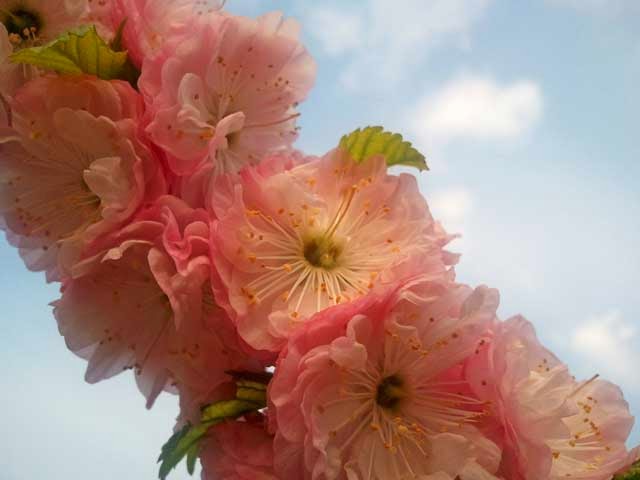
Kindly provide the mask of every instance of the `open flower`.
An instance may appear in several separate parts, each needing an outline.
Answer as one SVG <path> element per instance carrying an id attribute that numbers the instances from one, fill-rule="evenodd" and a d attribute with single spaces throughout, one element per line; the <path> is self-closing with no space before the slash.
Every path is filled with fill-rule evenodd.
<path id="1" fill-rule="evenodd" d="M 587 480 L 608 480 L 621 468 L 629 462 L 629 454 L 624 446 L 634 421 L 619 389 L 613 385 L 596 377 L 586 382 L 576 382 L 562 363 L 538 342 L 532 325 L 520 316 L 495 325 L 493 334 L 470 360 L 467 369 L 467 376 L 477 395 L 492 404 L 487 423 L 496 441 L 504 448 L 500 473 L 511 480 L 524 480 L 578 478 Z"/>
<path id="2" fill-rule="evenodd" d="M 36 271 L 46 271 L 48 280 L 55 280 L 71 268 L 83 248 L 94 239 L 119 227 L 132 216 L 144 201 L 152 200 L 165 190 L 165 182 L 160 165 L 151 152 L 138 138 L 136 129 L 141 101 L 139 96 L 126 82 L 108 82 L 89 77 L 44 77 L 33 81 L 19 91 L 11 105 L 12 129 L 2 129 L 0 141 L 0 227 L 6 230 L 10 242 L 18 247 L 28 267 Z"/>
<path id="3" fill-rule="evenodd" d="M 15 44 L 19 46 L 45 43 L 51 40 L 61 33 L 77 24 L 78 20 L 87 8 L 87 0 L 1 0 L 0 21 L 5 27 L 10 35 L 15 36 Z"/>
<path id="4" fill-rule="evenodd" d="M 0 93 L 6 95 L 12 95 L 17 88 L 36 75 L 36 70 L 28 66 L 12 64 L 7 57 L 17 49 L 42 45 L 56 38 L 59 34 L 76 26 L 87 9 L 87 0 L 0 0 Z"/>
<path id="5" fill-rule="evenodd" d="M 568 477 L 592 480 L 607 480 L 628 463 L 629 454 L 625 445 L 634 423 L 634 419 L 630 414 L 628 405 L 619 387 L 606 381 L 595 378 L 588 381 L 575 383 L 567 399 L 568 403 L 576 410 L 573 415 L 563 418 L 563 422 L 569 434 L 555 435 L 545 441 L 550 448 L 553 460 L 550 477 L 551 480 L 564 479 Z"/>
<path id="6" fill-rule="evenodd" d="M 92 246 L 97 252 L 75 267 L 75 277 L 63 284 L 61 298 L 54 303 L 54 311 L 60 330 L 70 350 L 89 361 L 86 378 L 91 383 L 111 377 L 125 370 L 134 369 L 137 381 L 150 406 L 162 390 L 178 385 L 198 388 L 201 369 L 208 369 L 206 389 L 208 394 L 231 379 L 224 372 L 239 366 L 235 356 L 233 326 L 214 302 L 209 281 L 209 215 L 203 210 L 193 210 L 175 197 L 162 197 L 157 204 L 142 213 L 127 227 Z"/>
<path id="7" fill-rule="evenodd" d="M 260 415 L 255 419 L 250 418 L 246 421 L 234 421 L 226 422 L 211 429 L 202 447 L 200 456 L 203 468 L 202 480 L 278 480 L 273 471 L 273 437 L 268 434 Z"/>
<path id="8" fill-rule="evenodd" d="M 447 277 L 452 274 L 446 266 L 455 259 L 441 249 L 450 239 L 432 217 L 412 175 L 389 176 L 383 157 L 374 158 L 364 164 L 356 164 L 342 150 L 335 150 L 322 159 L 316 158 L 290 169 L 253 168 L 242 171 L 235 189 L 216 189 L 212 198 L 218 219 L 213 234 L 216 297 L 220 305 L 226 308 L 237 323 L 240 335 L 254 348 L 279 351 L 290 332 L 314 314 L 328 307 L 356 299 L 379 286 L 383 287 L 413 274 L 417 270 Z"/>
<path id="9" fill-rule="evenodd" d="M 341 305 L 320 313 L 291 338 L 278 362 L 275 375 L 269 389 L 270 413 L 276 435 L 275 466 L 280 478 L 313 479 L 367 479 L 371 480 L 431 478 L 489 479 L 497 467 L 500 453 L 496 446 L 484 438 L 474 426 L 486 413 L 487 405 L 472 394 L 461 374 L 460 364 L 476 350 L 484 330 L 494 319 L 498 301 L 497 292 L 482 286 L 475 290 L 456 284 L 430 281 L 428 277 L 419 277 L 385 298 L 371 295 L 351 304 Z"/>
<path id="10" fill-rule="evenodd" d="M 293 20 L 283 20 L 280 14 L 272 13 L 255 20 L 247 18 L 216 15 L 206 22 L 194 22 L 188 36 L 176 35 L 167 41 L 160 54 L 145 64 L 139 84 L 149 106 L 151 122 L 147 130 L 156 143 L 168 151 L 172 169 L 179 174 L 191 174 L 204 163 L 211 165 L 215 174 L 236 171 L 245 165 L 258 163 L 265 154 L 288 148 L 297 136 L 295 124 L 298 114 L 295 108 L 306 96 L 313 83 L 315 72 L 314 62 L 298 41 L 298 26 Z"/>
<path id="11" fill-rule="evenodd" d="M 217 14 L 222 7 L 224 2 L 220 0 L 102 0 L 108 5 L 95 9 L 96 15 L 105 20 L 110 14 L 110 22 L 114 30 L 124 21 L 126 21 L 123 33 L 123 43 L 128 52 L 131 59 L 136 65 L 141 66 L 144 60 L 155 56 L 162 48 L 167 40 L 173 36 L 188 32 L 196 21 L 205 21 L 211 14 Z"/>

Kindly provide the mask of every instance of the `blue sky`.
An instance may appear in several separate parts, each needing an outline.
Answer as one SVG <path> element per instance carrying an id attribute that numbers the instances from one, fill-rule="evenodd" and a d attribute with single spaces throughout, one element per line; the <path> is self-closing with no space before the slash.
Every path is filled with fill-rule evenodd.
<path id="1" fill-rule="evenodd" d="M 516 3 L 504 0 L 462 0 L 258 1 L 228 0 L 229 10 L 250 15 L 277 9 L 301 20 L 305 41 L 319 64 L 318 84 L 302 108 L 300 148 L 317 155 L 333 147 L 341 135 L 363 125 L 380 124 L 404 134 L 429 156 L 432 170 L 419 176 L 422 188 L 435 213 L 449 230 L 464 234 L 451 248 L 464 254 L 458 269 L 460 282 L 495 286 L 501 290 L 503 318 L 521 312 L 535 324 L 542 339 L 582 378 L 598 373 L 622 385 L 634 413 L 640 416 L 640 376 L 634 371 L 640 363 L 640 192 L 640 145 L 638 141 L 640 101 L 640 4 L 634 0 L 534 0 Z M 0 440 L 2 479 L 54 478 L 103 480 L 156 478 L 155 458 L 172 428 L 176 410 L 175 398 L 164 397 L 150 413 L 128 375 L 93 387 L 83 383 L 84 363 L 66 350 L 47 305 L 57 297 L 56 286 L 46 285 L 41 275 L 27 272 L 13 249 L 0 239 L 0 334 L 5 346 L 0 353 L 0 409 L 5 433 Z M 640 428 L 635 428 L 633 442 L 640 443 Z M 189 478 L 180 471 L 172 479 Z"/>

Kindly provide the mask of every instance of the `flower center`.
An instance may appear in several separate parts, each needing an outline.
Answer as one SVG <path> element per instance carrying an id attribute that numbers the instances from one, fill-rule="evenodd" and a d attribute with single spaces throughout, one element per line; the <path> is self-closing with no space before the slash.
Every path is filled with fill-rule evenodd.
<path id="1" fill-rule="evenodd" d="M 15 8 L 17 9 L 4 13 L 2 16 L 2 22 L 10 35 L 16 35 L 25 40 L 32 39 L 42 27 L 42 23 L 39 16 L 34 12 L 29 11 L 22 8 Z"/>
<path id="2" fill-rule="evenodd" d="M 331 270 L 337 266 L 342 249 L 332 238 L 320 237 L 318 238 L 310 238 L 304 242 L 303 253 L 306 260 L 313 266 L 327 270 Z"/>
<path id="3" fill-rule="evenodd" d="M 407 396 L 407 392 L 404 381 L 402 378 L 396 375 L 390 375 L 392 376 L 385 377 L 377 387 L 376 400 L 377 404 L 383 408 L 394 411 L 397 410 L 400 404 Z"/>

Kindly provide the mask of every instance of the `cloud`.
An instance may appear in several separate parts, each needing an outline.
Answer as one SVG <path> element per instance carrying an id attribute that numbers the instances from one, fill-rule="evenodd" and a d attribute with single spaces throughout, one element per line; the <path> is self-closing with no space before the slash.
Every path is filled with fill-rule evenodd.
<path id="1" fill-rule="evenodd" d="M 463 282 L 473 284 L 485 284 L 512 292 L 523 292 L 529 295 L 539 288 L 541 275 L 539 257 L 534 253 L 538 251 L 537 238 L 531 228 L 508 229 L 495 215 L 495 211 L 487 211 L 491 206 L 490 200 L 481 193 L 459 185 L 424 193 L 433 215 L 444 227 L 448 233 L 460 235 L 446 249 L 464 255 L 456 268 L 459 277 Z M 428 185 L 422 185 L 426 191 Z"/>
<path id="2" fill-rule="evenodd" d="M 585 377 L 595 372 L 601 374 L 606 378 L 622 385 L 626 388 L 640 391 L 640 380 L 637 374 L 637 367 L 640 363 L 640 352 L 637 351 L 637 347 L 640 343 L 640 332 L 637 327 L 625 320 L 619 312 L 614 310 L 591 318 L 581 325 L 573 330 L 570 341 L 570 347 L 573 352 L 584 357 L 583 368 L 590 370 L 583 373 Z"/>
<path id="3" fill-rule="evenodd" d="M 428 201 L 432 214 L 436 220 L 440 222 L 448 233 L 460 235 L 447 247 L 452 251 L 463 254 L 468 254 L 470 250 L 469 239 L 469 225 L 470 215 L 473 209 L 473 198 L 471 192 L 463 187 L 451 187 L 449 188 L 435 191 L 427 196 Z"/>
<path id="4" fill-rule="evenodd" d="M 323 6 L 314 8 L 309 11 L 305 25 L 307 24 L 311 35 L 317 38 L 320 42 L 325 52 L 331 56 L 338 56 L 350 51 L 360 49 L 364 44 L 364 26 L 362 17 Z"/>
<path id="5" fill-rule="evenodd" d="M 358 3 L 357 9 L 345 2 L 319 5 L 315 2 L 300 2 L 304 24 L 328 56 L 347 57 L 347 64 L 339 80 L 348 88 L 361 90 L 367 87 L 376 87 L 384 89 L 407 77 L 421 65 L 435 48 L 446 46 L 468 46 L 470 29 L 482 16 L 491 0 L 397 0 L 393 2 L 386 0 L 368 0 Z"/>
<path id="6" fill-rule="evenodd" d="M 465 75 L 455 78 L 434 94 L 427 96 L 418 102 L 416 107 L 409 114 L 411 121 L 410 127 L 418 138 L 427 144 L 435 142 L 446 142 L 456 139 L 498 140 L 515 138 L 524 134 L 536 124 L 542 115 L 543 103 L 541 89 L 534 81 L 524 80 L 506 85 L 499 84 L 491 77 L 475 75 Z"/>
<path id="7" fill-rule="evenodd" d="M 455 232 L 460 232 L 464 230 L 464 224 L 473 208 L 473 199 L 470 191 L 462 187 L 455 187 L 437 191 L 429 195 L 429 204 L 433 215 L 448 231 Z"/>

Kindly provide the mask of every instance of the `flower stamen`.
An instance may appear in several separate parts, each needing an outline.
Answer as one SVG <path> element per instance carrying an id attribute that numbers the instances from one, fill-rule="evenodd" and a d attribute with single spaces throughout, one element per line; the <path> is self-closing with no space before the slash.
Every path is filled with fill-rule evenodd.
<path id="1" fill-rule="evenodd" d="M 392 376 L 385 377 L 377 387 L 376 396 L 376 401 L 379 406 L 388 410 L 395 411 L 399 408 L 400 403 L 407 397 L 407 393 L 404 380 L 397 375 L 390 375 Z"/>
<path id="2" fill-rule="evenodd" d="M 37 13 L 19 7 L 11 11 L 6 11 L 0 10 L 0 17 L 8 32 L 11 38 L 15 38 L 18 37 L 24 40 L 35 40 L 42 27 L 42 21 Z"/>

